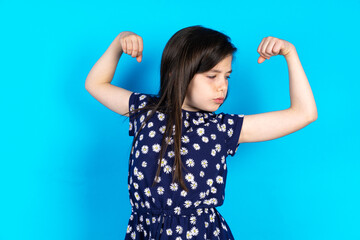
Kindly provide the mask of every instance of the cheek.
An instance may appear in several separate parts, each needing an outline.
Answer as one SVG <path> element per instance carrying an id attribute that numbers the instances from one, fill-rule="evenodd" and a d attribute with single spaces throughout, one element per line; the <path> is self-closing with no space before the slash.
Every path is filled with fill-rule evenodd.
<path id="1" fill-rule="evenodd" d="M 197 78 L 199 79 L 195 79 L 190 83 L 189 88 L 188 95 L 190 100 L 195 101 L 203 100 L 204 98 L 208 98 L 211 93 L 212 92 L 216 89 L 214 89 L 215 86 L 205 78 Z"/>
<path id="2" fill-rule="evenodd" d="M 202 100 L 206 94 L 204 93 L 208 92 L 208 89 L 205 87 L 200 87 L 193 85 L 193 88 L 189 91 L 189 95 L 188 96 L 189 100 L 193 102 L 197 102 Z"/>
<path id="3" fill-rule="evenodd" d="M 202 79 L 202 81 L 199 81 L 194 84 L 194 89 L 195 87 L 198 91 L 202 92 L 205 89 L 210 90 L 208 89 L 213 89 L 215 86 L 213 82 L 209 81 L 209 79 Z"/>
<path id="4" fill-rule="evenodd" d="M 212 91 L 214 90 L 214 87 L 210 84 L 206 82 L 201 83 L 203 84 L 199 84 L 195 86 L 194 87 L 194 94 L 202 96 L 206 96 L 207 95 Z"/>

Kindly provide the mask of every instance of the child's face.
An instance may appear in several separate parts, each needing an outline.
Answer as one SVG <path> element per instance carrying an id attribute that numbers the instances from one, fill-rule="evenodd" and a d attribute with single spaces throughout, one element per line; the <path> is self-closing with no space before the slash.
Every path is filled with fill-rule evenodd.
<path id="1" fill-rule="evenodd" d="M 195 74 L 188 87 L 185 99 L 183 104 L 182 109 L 189 111 L 197 111 L 201 110 L 205 111 L 214 112 L 221 106 L 222 102 L 214 99 L 221 98 L 225 98 L 227 94 L 228 84 L 228 78 L 232 70 L 232 55 L 229 55 L 217 64 L 214 68 L 207 72 Z"/>

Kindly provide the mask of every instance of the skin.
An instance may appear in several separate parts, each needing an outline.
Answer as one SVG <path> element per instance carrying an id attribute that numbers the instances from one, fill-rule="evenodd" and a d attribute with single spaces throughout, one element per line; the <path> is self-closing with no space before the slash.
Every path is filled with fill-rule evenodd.
<path id="1" fill-rule="evenodd" d="M 134 33 L 129 31 L 124 31 L 119 34 L 122 51 L 126 54 L 131 55 L 131 57 L 136 58 L 137 61 L 140 62 L 142 61 L 143 43 L 143 38 Z"/>
<path id="2" fill-rule="evenodd" d="M 248 115 L 244 116 L 241 132 L 238 143 L 267 141 L 285 136 L 299 130 L 317 119 L 317 110 L 315 100 L 307 77 L 303 69 L 298 55 L 294 45 L 287 41 L 282 39 L 269 36 L 262 39 L 258 47 L 257 52 L 259 53 L 258 62 L 260 64 L 274 56 L 280 55 L 284 57 L 288 66 L 290 95 L 290 107 L 282 110 Z M 103 104 L 113 111 L 128 117 L 129 102 L 129 98 L 132 92 L 123 88 L 111 84 L 118 62 L 123 53 L 135 58 L 138 62 L 142 62 L 143 50 L 143 38 L 132 32 L 126 31 L 120 33 L 114 40 L 107 50 L 95 64 L 86 78 L 85 87 L 90 94 Z M 230 57 L 226 60 L 220 62 L 219 67 L 220 72 L 207 75 L 207 73 L 197 74 L 192 80 L 189 87 L 183 107 L 184 110 L 193 111 L 203 110 L 212 112 L 217 110 L 220 105 L 212 100 L 219 97 L 225 97 L 227 93 L 227 82 L 225 78 L 226 71 L 231 70 L 231 62 Z M 208 78 L 215 75 L 214 79 Z"/>
<path id="3" fill-rule="evenodd" d="M 232 55 L 228 55 L 213 68 L 209 71 L 203 73 L 199 73 L 195 74 L 188 87 L 185 99 L 183 104 L 182 109 L 189 111 L 205 111 L 214 112 L 220 107 L 222 103 L 218 103 L 213 100 L 219 98 L 225 98 L 227 94 L 228 84 L 228 79 L 231 72 Z"/>

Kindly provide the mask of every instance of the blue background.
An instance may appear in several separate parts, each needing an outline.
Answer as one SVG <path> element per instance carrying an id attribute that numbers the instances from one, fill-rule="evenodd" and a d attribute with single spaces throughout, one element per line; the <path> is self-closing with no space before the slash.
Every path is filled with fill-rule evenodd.
<path id="1" fill-rule="evenodd" d="M 241 144 L 235 156 L 227 158 L 228 174 L 224 206 L 217 208 L 228 223 L 236 239 L 257 240 L 317 240 L 360 239 L 360 227 L 359 80 L 359 1 L 193 1 L 57 1 L 1 1 L 0 6 L 1 36 L 0 40 L 1 56 L 1 144 L 0 189 L 0 240 L 53 239 L 80 240 L 97 239 L 112 240 L 124 238 L 131 208 L 127 188 L 127 170 L 131 139 L 128 135 L 128 119 L 106 108 L 86 91 L 84 85 L 88 73 L 120 31 L 133 31 L 144 38 L 143 62 L 139 63 L 128 55 L 121 57 L 112 83 L 134 92 L 158 93 L 161 53 L 168 39 L 181 28 L 198 24 L 221 31 L 230 36 L 238 51 L 234 62 L 227 102 L 216 111 L 247 115 L 285 109 L 290 106 L 288 70 L 284 56 L 276 56 L 261 64 L 257 63 L 257 48 L 264 37 L 271 36 L 287 40 L 295 46 L 313 91 L 318 111 L 318 120 L 295 133 L 270 141 Z"/>

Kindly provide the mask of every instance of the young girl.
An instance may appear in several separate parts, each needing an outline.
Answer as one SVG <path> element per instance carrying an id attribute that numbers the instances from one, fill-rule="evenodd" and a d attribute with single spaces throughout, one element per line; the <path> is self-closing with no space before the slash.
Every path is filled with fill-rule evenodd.
<path id="1" fill-rule="evenodd" d="M 273 37 L 267 37 L 262 40 L 257 50 L 260 55 L 257 63 L 261 63 L 272 56 L 283 55 L 287 62 L 289 70 L 291 106 L 284 110 L 252 115 L 218 113 L 214 113 L 227 98 L 228 80 L 232 71 L 232 60 L 236 49 L 230 41 L 230 38 L 222 33 L 200 26 L 193 26 L 182 29 L 174 34 L 166 45 L 162 55 L 160 89 L 158 94 L 154 95 L 129 91 L 111 84 L 112 79 L 119 59 L 124 52 L 142 62 L 143 42 L 141 37 L 131 32 L 121 32 L 91 70 L 86 80 L 85 87 L 90 94 L 110 109 L 129 118 L 129 135 L 134 136 L 129 162 L 128 186 L 132 211 L 128 224 L 125 239 L 234 239 L 228 224 L 215 207 L 223 205 L 227 171 L 226 159 L 229 154 L 233 157 L 240 143 L 265 141 L 281 137 L 296 131 L 316 120 L 317 112 L 312 92 L 294 46 L 287 41 Z"/>

